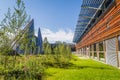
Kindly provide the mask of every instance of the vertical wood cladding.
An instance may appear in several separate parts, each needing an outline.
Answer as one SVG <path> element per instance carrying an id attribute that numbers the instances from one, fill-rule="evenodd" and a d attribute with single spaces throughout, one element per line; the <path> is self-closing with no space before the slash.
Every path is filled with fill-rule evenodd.
<path id="1" fill-rule="evenodd" d="M 95 43 L 99 42 L 103 40 L 111 38 L 115 36 L 120 35 L 120 0 L 115 0 L 115 2 L 113 6 L 108 10 L 107 9 L 107 13 L 103 14 L 105 15 L 99 18 L 101 18 L 97 24 L 95 24 L 93 28 L 85 35 L 84 36 L 80 42 L 76 44 L 76 48 L 78 49 L 84 47 L 84 46 L 88 46 Z"/>

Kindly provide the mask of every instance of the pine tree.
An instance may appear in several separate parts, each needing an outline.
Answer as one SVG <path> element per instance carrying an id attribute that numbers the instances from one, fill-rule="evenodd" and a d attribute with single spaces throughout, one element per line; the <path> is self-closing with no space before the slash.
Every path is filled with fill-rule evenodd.
<path id="1" fill-rule="evenodd" d="M 49 43 L 48 42 L 47 37 L 45 37 L 43 42 L 43 46 L 44 54 L 48 54 Z"/>
<path id="2" fill-rule="evenodd" d="M 15 44 L 18 42 L 22 35 L 21 31 L 22 29 L 26 24 L 27 23 L 30 21 L 30 17 L 28 17 L 26 11 L 25 10 L 25 6 L 23 1 L 21 0 L 17 0 L 16 3 L 16 7 L 14 7 L 13 19 L 11 20 L 12 24 L 13 26 L 14 24 L 13 28 L 12 26 L 10 27 L 14 29 L 13 30 L 12 32 L 15 34 L 15 39 L 16 43 Z M 13 46 L 14 46 L 14 45 L 13 44 Z"/>
<path id="3" fill-rule="evenodd" d="M 8 39 L 9 43 L 10 41 L 9 47 L 11 48 L 13 48 L 19 39 L 20 37 L 21 39 L 21 33 L 20 33 L 22 29 L 29 20 L 29 19 L 26 13 L 25 8 L 24 2 L 21 0 L 17 0 L 16 3 L 16 7 L 14 7 L 14 11 L 12 13 L 9 7 L 8 10 L 7 14 L 5 14 L 5 17 L 1 23 L 1 25 L 5 30 L 6 28 L 5 34 L 7 34 L 11 36 L 12 37 L 7 36 L 7 37 L 9 40 Z M 11 46 L 13 47 L 10 47 L 11 45 L 13 45 Z M 5 48 L 8 50 L 9 50 L 9 49 Z M 14 40 L 14 44 L 13 43 Z"/>

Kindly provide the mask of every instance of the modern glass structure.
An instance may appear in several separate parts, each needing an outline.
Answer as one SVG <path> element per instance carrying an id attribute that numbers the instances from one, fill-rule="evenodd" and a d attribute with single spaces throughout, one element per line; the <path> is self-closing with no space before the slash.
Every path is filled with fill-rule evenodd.
<path id="1" fill-rule="evenodd" d="M 26 26 L 22 31 L 22 34 L 20 39 L 15 41 L 14 40 L 15 45 L 13 45 L 13 49 L 17 51 L 17 53 L 23 53 L 24 55 L 25 51 L 28 51 L 25 53 L 30 54 L 37 54 L 42 53 L 42 37 L 41 32 L 39 27 L 38 34 L 38 36 L 35 36 L 34 25 L 34 20 L 32 19 Z M 18 42 L 21 41 L 20 43 Z M 27 50 L 24 49 L 26 49 L 27 47 Z M 23 47 L 24 45 L 24 48 Z"/>
<path id="2" fill-rule="evenodd" d="M 40 27 L 38 31 L 37 43 L 37 45 L 36 43 L 38 50 L 37 48 L 37 53 L 43 53 L 42 49 L 43 51 L 42 46 L 42 39 Z"/>
<path id="3" fill-rule="evenodd" d="M 120 67 L 120 0 L 83 0 L 82 7 L 81 5 L 81 10 L 79 16 L 78 22 L 77 23 L 73 40 L 76 44 L 76 48 L 77 52 L 80 56 L 84 56 L 98 60 L 117 67 Z"/>

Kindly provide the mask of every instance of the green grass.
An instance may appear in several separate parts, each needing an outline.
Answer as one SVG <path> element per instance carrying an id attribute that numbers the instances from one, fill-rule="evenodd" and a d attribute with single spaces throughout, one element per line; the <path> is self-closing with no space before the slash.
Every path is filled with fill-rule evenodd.
<path id="1" fill-rule="evenodd" d="M 44 79 L 47 80 L 120 80 L 120 70 L 116 68 L 102 63 L 89 59 L 85 60 L 87 59 L 82 60 L 84 59 L 73 58 L 75 59 L 71 60 L 71 64 L 70 65 L 65 68 L 67 69 L 61 68 L 52 68 L 52 67 L 45 70 L 45 72 L 46 74 Z"/>

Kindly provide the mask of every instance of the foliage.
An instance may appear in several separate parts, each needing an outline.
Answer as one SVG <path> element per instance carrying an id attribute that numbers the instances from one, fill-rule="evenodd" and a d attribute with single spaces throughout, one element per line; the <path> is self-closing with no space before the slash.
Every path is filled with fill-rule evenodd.
<path id="1" fill-rule="evenodd" d="M 63 64 L 68 64 L 70 60 L 71 56 L 70 58 L 71 54 L 71 50 L 69 46 L 64 43 L 61 43 L 57 44 L 57 45 L 54 50 L 56 51 L 54 51 L 56 56 L 56 60 L 60 65 L 62 67 L 65 65 Z"/>
<path id="2" fill-rule="evenodd" d="M 46 55 L 52 54 L 51 51 L 52 53 L 51 49 L 51 46 L 48 41 L 47 38 L 48 37 L 45 37 L 43 42 L 43 46 L 44 54 L 48 54 Z"/>
<path id="3" fill-rule="evenodd" d="M 49 43 L 47 40 L 46 36 L 43 43 L 43 47 L 45 56 L 46 59 L 44 60 L 49 60 L 44 63 L 47 64 L 48 67 L 49 65 L 53 67 L 65 67 L 65 64 L 66 66 L 69 62 L 71 58 L 71 51 L 70 46 L 69 46 L 65 43 L 60 42 L 56 42 L 53 46 L 50 44 Z"/>
<path id="4" fill-rule="evenodd" d="M 41 80 L 43 75 L 44 75 L 44 70 L 45 68 L 54 67 L 60 67 L 64 68 L 68 65 L 71 58 L 71 52 L 70 47 L 65 44 L 66 43 L 57 42 L 55 46 L 53 48 L 52 46 L 47 40 L 47 38 L 44 39 L 43 45 L 44 53 L 45 55 L 32 55 L 28 54 L 31 52 L 35 53 L 37 48 L 35 47 L 36 45 L 35 40 L 32 36 L 32 41 L 31 43 L 31 39 L 28 38 L 29 36 L 27 32 L 24 32 L 23 28 L 29 20 L 29 18 L 26 13 L 25 8 L 24 2 L 21 0 L 16 0 L 16 5 L 13 10 L 13 13 L 9 7 L 7 14 L 6 12 L 5 17 L 3 20 L 0 25 L 0 54 L 3 54 L 1 55 L 0 56 L 0 80 Z M 11 52 L 13 52 L 13 48 L 16 50 L 16 47 L 14 48 L 15 45 L 20 46 L 21 50 L 24 50 L 25 55 L 16 56 L 16 51 L 15 52 L 15 57 L 7 55 L 8 54 Z M 32 50 L 33 48 L 33 52 Z"/>
<path id="5" fill-rule="evenodd" d="M 6 26 L 4 26 L 0 28 L 0 35 L 1 33 L 0 38 L 0 53 L 4 54 L 9 53 L 7 52 L 11 49 L 9 49 L 11 41 L 10 37 L 9 36 L 8 30 Z"/>
<path id="6" fill-rule="evenodd" d="M 45 80 L 119 80 L 120 78 L 120 70 L 116 68 L 102 63 L 95 61 L 94 61 L 90 59 L 79 59 L 78 57 L 74 56 L 70 62 L 72 62 L 68 64 L 70 65 L 65 68 L 52 68 L 54 67 L 46 69 L 45 72 L 46 73 Z"/>
<path id="7" fill-rule="evenodd" d="M 6 59 L 4 58 L 1 59 L 0 62 L 0 80 L 2 79 L 5 80 L 41 80 L 42 78 L 42 76 L 44 72 L 44 68 L 41 64 L 40 58 L 38 58 L 34 56 L 30 56 L 24 57 L 26 56 L 18 57 L 17 57 L 15 65 L 14 64 L 14 59 L 12 57 L 8 56 L 2 56 L 2 57 L 6 57 Z M 7 65 L 5 67 L 4 64 L 4 60 L 7 61 Z"/>
<path id="8" fill-rule="evenodd" d="M 5 15 L 5 17 L 2 21 L 0 27 L 1 25 L 0 34 L 3 34 L 1 35 L 0 36 L 0 43 L 2 43 L 2 45 L 1 45 L 0 46 L 1 49 L 1 47 L 2 46 L 2 47 L 1 51 L 3 49 L 5 49 L 5 51 L 5 52 L 4 51 L 4 50 L 1 52 L 2 53 L 6 53 L 6 50 L 9 50 L 10 48 L 12 49 L 14 45 L 15 45 L 18 40 L 19 39 L 20 39 L 22 34 L 21 33 L 22 28 L 24 27 L 29 20 L 29 19 L 26 13 L 24 4 L 22 0 L 17 0 L 16 3 L 16 7 L 14 7 L 14 11 L 13 9 L 12 13 L 10 8 L 8 8 L 8 11 Z"/>

